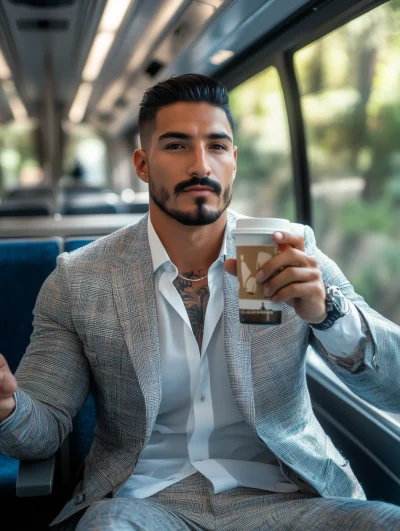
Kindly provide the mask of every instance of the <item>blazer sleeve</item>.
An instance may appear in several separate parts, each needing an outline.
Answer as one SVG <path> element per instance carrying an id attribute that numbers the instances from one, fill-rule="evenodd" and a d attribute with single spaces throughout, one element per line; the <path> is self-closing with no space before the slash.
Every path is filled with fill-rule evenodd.
<path id="1" fill-rule="evenodd" d="M 89 392 L 89 369 L 87 360 L 83 353 L 82 343 L 75 330 L 71 310 L 70 284 L 68 278 L 68 254 L 64 253 L 58 257 L 56 270 L 47 278 L 40 291 L 34 310 L 33 333 L 27 350 L 16 372 L 17 386 L 17 406 L 14 417 L 0 428 L 0 451 L 18 459 L 32 460 L 46 458 L 55 452 L 72 429 L 72 420 L 83 404 Z"/>
<path id="2" fill-rule="evenodd" d="M 351 367 L 345 367 L 325 350 L 323 346 L 310 329 L 310 345 L 321 357 L 335 374 L 356 394 L 372 405 L 383 410 L 395 413 L 400 413 L 400 327 L 387 319 L 369 307 L 362 297 L 355 292 L 353 287 L 336 264 L 317 248 L 314 234 L 312 229 L 306 225 L 304 235 L 306 253 L 316 258 L 324 281 L 328 284 L 337 286 L 350 301 L 354 304 L 360 315 L 366 339 L 362 347 L 363 353 L 361 360 Z"/>

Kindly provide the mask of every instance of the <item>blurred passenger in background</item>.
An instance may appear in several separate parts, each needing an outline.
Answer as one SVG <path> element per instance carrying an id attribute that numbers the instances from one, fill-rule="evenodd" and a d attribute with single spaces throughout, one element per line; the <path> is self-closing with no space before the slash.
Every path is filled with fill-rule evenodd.
<path id="1" fill-rule="evenodd" d="M 61 177 L 59 183 L 61 187 L 72 187 L 83 188 L 88 186 L 86 179 L 86 173 L 84 168 L 82 164 L 76 159 L 73 166 L 71 170 L 68 174 Z"/>

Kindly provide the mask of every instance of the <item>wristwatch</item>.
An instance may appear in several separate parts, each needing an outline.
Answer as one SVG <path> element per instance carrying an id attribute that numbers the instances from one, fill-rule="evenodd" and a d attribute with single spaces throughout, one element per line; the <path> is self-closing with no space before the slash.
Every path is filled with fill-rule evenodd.
<path id="1" fill-rule="evenodd" d="M 327 315 L 326 319 L 322 322 L 318 324 L 311 324 L 312 327 L 318 330 L 325 330 L 331 328 L 336 321 L 345 315 L 350 311 L 350 307 L 348 302 L 346 298 L 343 294 L 338 287 L 325 284 L 326 298 L 326 309 Z"/>

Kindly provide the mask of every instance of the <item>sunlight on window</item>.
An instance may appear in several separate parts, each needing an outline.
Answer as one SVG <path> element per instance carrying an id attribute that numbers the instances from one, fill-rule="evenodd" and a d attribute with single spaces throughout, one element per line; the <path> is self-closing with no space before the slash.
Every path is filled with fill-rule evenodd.
<path id="1" fill-rule="evenodd" d="M 294 220 L 295 214 L 292 180 L 291 151 L 286 111 L 279 77 L 275 68 L 271 67 L 232 90 L 229 96 L 231 108 L 236 127 L 235 136 L 235 143 L 238 147 L 238 162 L 237 175 L 233 188 L 232 208 L 246 215 L 257 217 L 280 217 Z"/>
<path id="2" fill-rule="evenodd" d="M 0 197 L 7 195 L 8 192 L 19 187 L 43 185 L 44 173 L 36 158 L 35 143 L 35 124 L 27 122 L 23 124 L 15 122 L 9 122 L 0 126 Z"/>
<path id="3" fill-rule="evenodd" d="M 355 288 L 372 307 L 396 323 L 400 323 L 400 283 L 394 281 L 400 269 L 400 145 L 400 44 L 398 34 L 400 23 L 400 8 L 390 1 L 358 18 L 295 54 L 295 64 L 300 86 L 302 108 L 305 120 L 308 155 L 312 179 L 313 222 L 319 246 L 338 263 Z"/>

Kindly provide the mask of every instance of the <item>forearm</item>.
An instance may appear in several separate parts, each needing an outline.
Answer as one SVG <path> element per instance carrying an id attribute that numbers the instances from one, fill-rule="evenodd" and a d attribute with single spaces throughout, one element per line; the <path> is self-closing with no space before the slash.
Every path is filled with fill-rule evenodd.
<path id="1" fill-rule="evenodd" d="M 0 423 L 0 451 L 16 459 L 33 460 L 46 458 L 54 453 L 61 444 L 60 432 L 56 421 L 50 411 L 46 411 L 46 407 L 36 403 L 27 393 L 19 388 L 15 394 L 16 403 L 16 407 L 13 413 L 6 419 Z"/>

